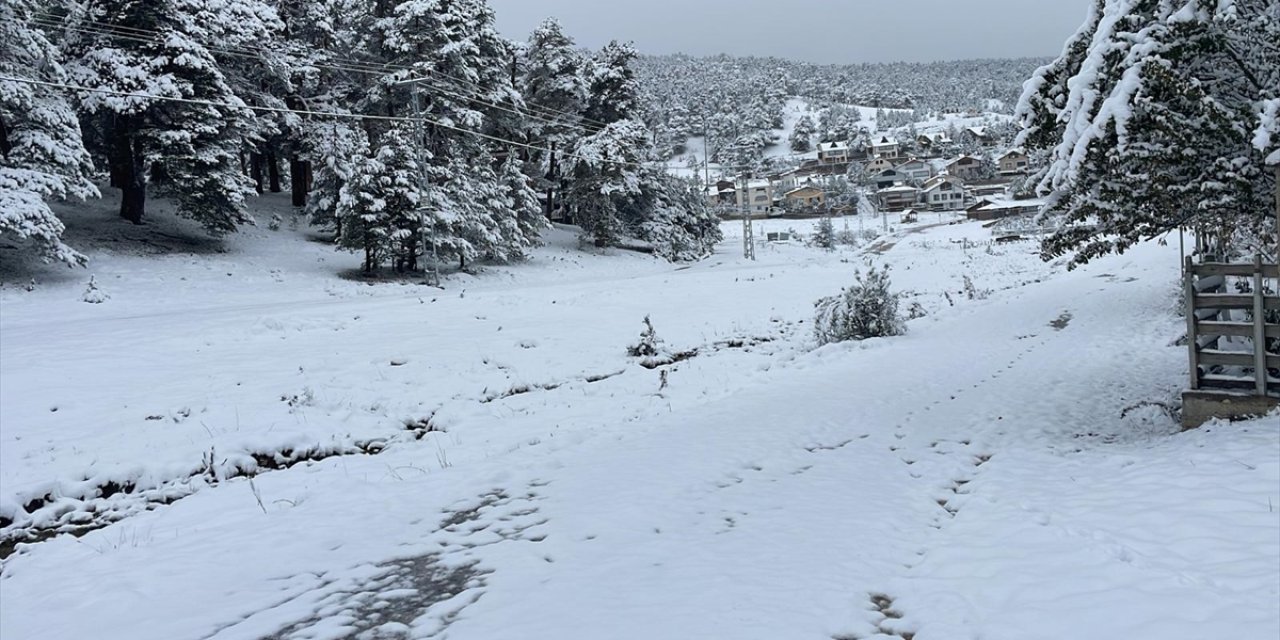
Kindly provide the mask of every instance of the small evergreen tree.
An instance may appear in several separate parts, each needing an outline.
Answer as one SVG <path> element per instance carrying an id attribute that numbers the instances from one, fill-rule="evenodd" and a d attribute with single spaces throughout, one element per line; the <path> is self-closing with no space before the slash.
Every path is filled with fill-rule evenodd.
<path id="1" fill-rule="evenodd" d="M 812 245 L 829 251 L 834 249 L 836 245 L 836 235 L 833 223 L 830 217 L 824 216 L 818 222 L 811 240 Z"/>
<path id="2" fill-rule="evenodd" d="M 899 311 L 899 294 L 890 291 L 890 281 L 887 266 L 879 270 L 871 267 L 864 276 L 860 271 L 855 273 L 855 283 L 837 295 L 823 298 L 816 303 L 815 326 L 815 337 L 820 345 L 843 341 L 900 335 L 905 332 L 905 325 Z"/>

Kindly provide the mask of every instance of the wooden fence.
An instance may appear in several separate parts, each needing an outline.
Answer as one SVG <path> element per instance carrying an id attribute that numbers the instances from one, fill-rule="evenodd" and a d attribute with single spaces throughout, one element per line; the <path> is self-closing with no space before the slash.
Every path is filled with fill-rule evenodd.
<path id="1" fill-rule="evenodd" d="M 1191 390 L 1184 397 L 1184 426 L 1198 426 L 1210 417 L 1239 417 L 1264 413 L 1280 399 L 1280 265 L 1263 263 L 1260 257 L 1250 264 L 1198 263 L 1187 257 L 1184 273 L 1188 348 L 1190 360 Z"/>

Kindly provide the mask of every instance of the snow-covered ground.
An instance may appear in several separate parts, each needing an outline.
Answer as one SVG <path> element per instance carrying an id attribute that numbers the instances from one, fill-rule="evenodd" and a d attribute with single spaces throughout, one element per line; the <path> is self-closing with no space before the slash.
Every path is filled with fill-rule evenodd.
<path id="1" fill-rule="evenodd" d="M 19 546 L 0 566 L 0 639 L 624 638 L 1003 639 L 1054 638 L 1274 638 L 1280 635 L 1280 440 L 1277 417 L 1180 433 L 1168 411 L 1184 383 L 1186 360 L 1173 310 L 1178 245 L 1149 243 L 1071 273 L 1037 259 L 1033 243 L 992 244 L 988 228 L 930 213 L 856 249 L 825 252 L 795 242 L 759 244 L 755 262 L 741 258 L 741 223 L 725 223 L 726 242 L 711 260 L 674 266 L 637 253 L 584 253 L 569 229 L 554 229 L 530 263 L 448 276 L 440 289 L 407 282 L 373 285 L 345 276 L 359 261 L 292 229 L 254 229 L 220 243 L 195 240 L 181 224 L 142 231 L 118 224 L 72 241 L 91 248 L 90 272 L 6 268 L 0 302 L 0 503 L 6 540 L 38 527 L 106 526 Z M 895 287 L 927 312 L 901 337 L 815 348 L 809 323 L 814 299 L 839 291 L 863 262 L 889 263 Z M 626 355 L 647 314 L 676 362 L 650 369 Z M 80 301 L 89 272 L 110 298 L 98 305 Z M 809 230 L 807 222 L 767 220 L 755 231 Z M 882 229 L 883 221 L 850 219 L 850 228 Z M 78 215 L 109 217 L 107 202 Z"/>

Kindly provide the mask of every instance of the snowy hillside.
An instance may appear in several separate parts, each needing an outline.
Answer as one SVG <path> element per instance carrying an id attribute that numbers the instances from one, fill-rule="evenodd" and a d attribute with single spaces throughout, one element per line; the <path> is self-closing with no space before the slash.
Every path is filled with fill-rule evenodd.
<path id="1" fill-rule="evenodd" d="M 849 218 L 849 229 L 893 229 L 863 246 L 826 252 L 795 241 L 758 244 L 756 262 L 742 259 L 740 223 L 724 223 L 725 238 L 709 260 L 684 266 L 617 249 L 584 252 L 570 227 L 551 228 L 528 264 L 447 276 L 441 289 L 415 282 L 371 284 L 355 276 L 360 256 L 335 252 L 301 229 L 256 227 L 221 242 L 200 240 L 193 227 L 156 221 L 145 235 L 132 226 L 88 224 L 113 206 L 108 201 L 68 213 L 70 241 L 91 257 L 90 271 L 5 266 L 0 306 L 0 524 L 7 557 L 0 566 L 0 637 L 17 639 L 606 638 L 1018 639 L 1035 638 L 1273 638 L 1280 635 L 1280 441 L 1275 417 L 1181 433 L 1168 410 L 1185 384 L 1186 352 L 1173 344 L 1186 325 L 1174 315 L 1178 246 L 1147 243 L 1071 272 L 1039 260 L 1034 243 L 993 244 L 990 229 L 943 214 L 925 214 L 919 223 Z M 901 337 L 816 347 L 810 327 L 815 299 L 838 292 L 864 263 L 889 264 L 894 287 L 924 312 Z M 648 316 L 663 342 L 657 362 L 627 357 Z M 756 224 L 757 239 L 772 231 L 813 231 L 790 220 Z M 288 204 L 270 196 L 253 204 L 260 219 Z M 89 273 L 106 300 L 82 302 Z"/>

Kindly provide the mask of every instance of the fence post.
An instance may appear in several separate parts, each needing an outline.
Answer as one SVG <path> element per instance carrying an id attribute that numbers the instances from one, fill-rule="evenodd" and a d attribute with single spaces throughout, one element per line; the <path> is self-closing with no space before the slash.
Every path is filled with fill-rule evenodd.
<path id="1" fill-rule="evenodd" d="M 1198 348 L 1197 321 L 1195 301 L 1196 292 L 1195 285 L 1194 265 L 1191 257 L 1187 256 L 1185 260 L 1183 277 L 1184 281 L 1185 301 L 1185 315 L 1187 323 L 1187 338 L 1189 354 L 1190 387 L 1192 391 L 1200 388 L 1198 365 Z"/>
<path id="2" fill-rule="evenodd" d="M 1266 348 L 1265 331 L 1266 325 L 1263 282 L 1263 256 L 1259 253 L 1255 258 L 1255 270 L 1253 280 L 1253 334 L 1255 365 L 1255 387 L 1258 396 L 1267 396 L 1268 371 L 1266 365 Z"/>

